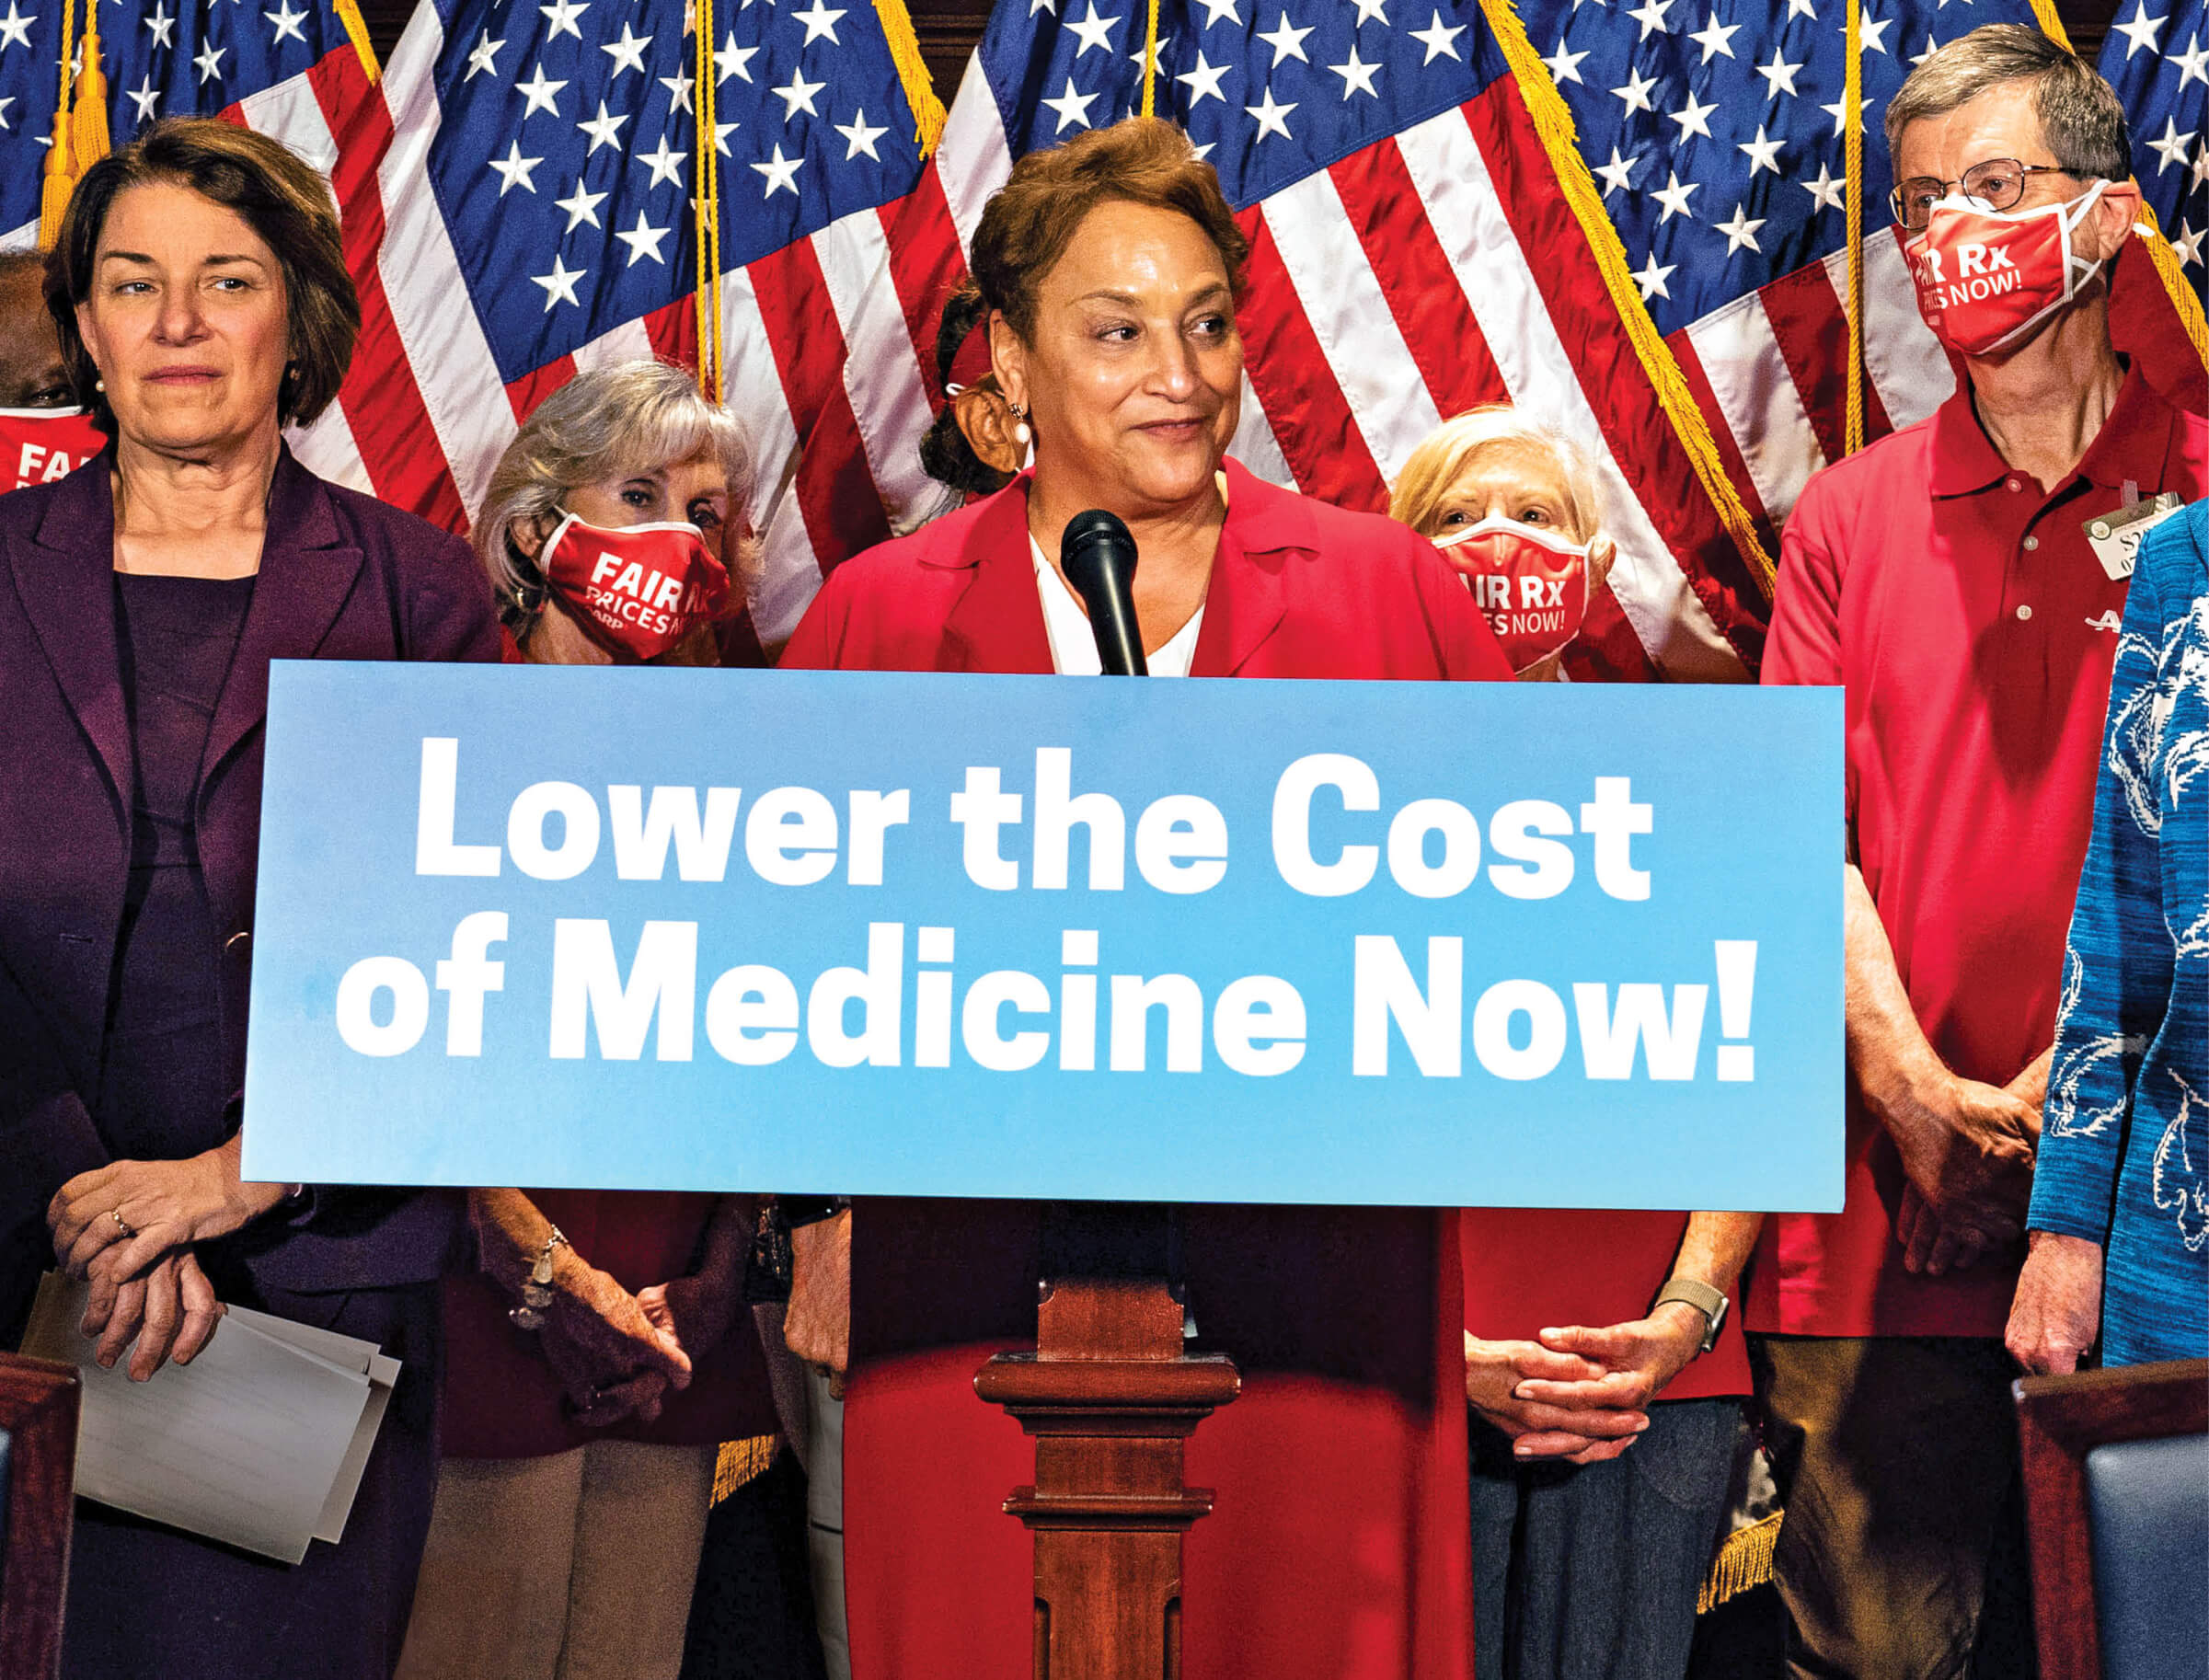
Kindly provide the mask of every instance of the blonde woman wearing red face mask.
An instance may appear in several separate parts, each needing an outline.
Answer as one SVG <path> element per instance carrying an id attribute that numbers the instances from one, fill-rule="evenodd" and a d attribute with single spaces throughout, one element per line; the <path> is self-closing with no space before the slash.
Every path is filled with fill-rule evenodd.
<path id="1" fill-rule="evenodd" d="M 1413 449 L 1393 491 L 1389 514 L 1432 541 L 1467 584 L 1521 681 L 1559 680 L 1565 649 L 1574 639 L 1606 585 L 1616 550 L 1599 533 L 1600 514 L 1594 475 L 1583 453 L 1568 440 L 1499 405 L 1469 410 L 1445 422 Z"/>
<path id="2" fill-rule="evenodd" d="M 720 1441 L 754 1440 L 754 1463 L 771 1454 L 777 1427 L 762 1348 L 740 1287 L 755 1208 L 747 1197 L 497 1188 L 468 1192 L 477 1267 L 445 1284 L 448 1350 L 442 1413 L 443 1463 L 400 1674 L 411 1680 L 570 1680 L 599 1674 L 641 1680 L 677 1674 Z M 643 362 L 582 374 L 535 410 L 495 468 L 475 535 L 510 634 L 526 662 L 715 664 L 719 627 L 738 605 L 756 546 L 743 522 L 752 483 L 742 432 L 680 368 Z"/>
<path id="3" fill-rule="evenodd" d="M 1602 1672 L 1621 1680 L 1677 1680 L 1692 1643 L 1697 1592 L 1722 1520 L 1749 1371 L 1743 1339 L 1727 1307 L 1762 1222 L 1756 1214 L 1468 1209 L 1462 1214 L 1467 1397 L 1471 1407 L 1470 1502 L 1477 1672 L 1546 1680 Z M 1600 534 L 1595 478 L 1584 453 L 1569 439 L 1500 406 L 1451 419 L 1413 450 L 1392 496 L 1391 513 L 1436 543 L 1482 605 L 1523 682 L 1559 679 L 1564 651 L 1608 580 L 1615 550 Z"/>

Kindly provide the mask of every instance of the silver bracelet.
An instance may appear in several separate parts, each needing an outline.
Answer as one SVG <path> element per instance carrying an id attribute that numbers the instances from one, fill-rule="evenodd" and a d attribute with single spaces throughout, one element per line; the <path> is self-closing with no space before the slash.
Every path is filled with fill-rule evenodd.
<path id="1" fill-rule="evenodd" d="M 509 1320 L 522 1330 L 533 1332 L 539 1330 L 545 1321 L 545 1311 L 555 1298 L 550 1286 L 553 1275 L 552 1256 L 555 1248 L 568 1245 L 568 1240 L 555 1225 L 542 1246 L 530 1274 L 522 1287 L 522 1304 L 509 1310 Z"/>

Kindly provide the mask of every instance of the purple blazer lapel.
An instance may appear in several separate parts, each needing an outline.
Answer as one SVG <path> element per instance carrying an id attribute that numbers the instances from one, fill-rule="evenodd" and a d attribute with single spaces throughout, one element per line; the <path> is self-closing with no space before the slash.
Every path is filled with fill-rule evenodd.
<path id="1" fill-rule="evenodd" d="M 337 619 L 362 567 L 362 552 L 344 543 L 323 483 L 297 463 L 287 447 L 282 454 L 271 486 L 260 568 L 236 653 L 217 706 L 202 765 L 202 788 L 215 768 L 266 716 L 270 659 L 313 657 Z M 399 627 L 394 623 L 394 653 L 400 653 Z"/>
<path id="2" fill-rule="evenodd" d="M 129 721 L 120 677 L 113 597 L 113 521 L 109 453 L 104 453 L 60 482 L 33 538 L 11 538 L 6 558 L 20 599 L 63 695 L 109 773 L 121 811 L 126 810 L 133 774 Z"/>

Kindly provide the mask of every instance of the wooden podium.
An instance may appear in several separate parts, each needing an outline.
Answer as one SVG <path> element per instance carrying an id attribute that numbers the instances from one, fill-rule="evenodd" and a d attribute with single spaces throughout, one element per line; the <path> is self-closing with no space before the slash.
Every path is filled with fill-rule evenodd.
<path id="1" fill-rule="evenodd" d="M 1033 1532 L 1035 1548 L 1034 1673 L 1038 1680 L 1173 1680 L 1180 1674 L 1180 1583 L 1183 1536 L 1213 1506 L 1213 1492 L 1183 1484 L 1183 1444 L 1206 1415 L 1237 1397 L 1240 1375 L 1225 1356 L 1184 1353 L 1184 1310 L 1170 1283 L 1178 1224 L 1170 1209 L 1058 1204 L 1046 1213 L 1037 1350 L 992 1358 L 974 1379 L 980 1397 L 1008 1410 L 1036 1440 L 1036 1482 L 1015 1490 L 1004 1507 Z"/>

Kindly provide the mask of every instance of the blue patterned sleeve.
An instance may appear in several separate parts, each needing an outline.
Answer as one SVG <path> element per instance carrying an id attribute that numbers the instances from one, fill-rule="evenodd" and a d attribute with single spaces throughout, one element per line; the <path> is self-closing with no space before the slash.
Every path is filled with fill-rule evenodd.
<path id="1" fill-rule="evenodd" d="M 2154 708 L 2165 625 L 2149 555 L 2159 542 L 2186 542 L 2188 521 L 2174 518 L 2146 544 L 2130 587 L 2114 673 L 2097 787 L 2094 825 L 2065 950 L 2059 1017 L 2028 1226 L 2107 1244 L 2132 1093 L 2143 1055 L 2166 1012 L 2173 972 L 2173 946 L 2162 915 L 2158 851 L 2157 735 Z"/>

